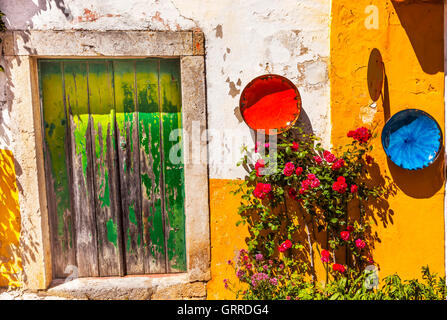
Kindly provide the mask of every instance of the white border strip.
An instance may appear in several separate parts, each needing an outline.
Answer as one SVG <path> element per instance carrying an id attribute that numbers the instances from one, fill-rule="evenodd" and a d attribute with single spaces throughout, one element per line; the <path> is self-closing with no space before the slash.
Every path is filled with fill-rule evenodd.
<path id="1" fill-rule="evenodd" d="M 447 19 L 447 0 L 444 0 L 444 75 L 445 79 L 444 90 L 444 102 L 445 106 L 444 115 L 444 128 L 447 121 L 447 92 L 446 94 L 447 86 L 447 79 L 446 75 L 447 67 L 447 46 L 445 45 L 447 42 L 447 27 L 446 23 Z M 445 261 L 445 274 L 447 277 L 447 191 L 446 193 L 447 187 L 447 183 L 445 179 L 444 200 L 444 239 Z M 447 158 L 445 150 L 444 153 L 444 180 L 445 178 L 445 172 Z M 447 134 L 444 132 L 444 148 L 447 144 Z"/>

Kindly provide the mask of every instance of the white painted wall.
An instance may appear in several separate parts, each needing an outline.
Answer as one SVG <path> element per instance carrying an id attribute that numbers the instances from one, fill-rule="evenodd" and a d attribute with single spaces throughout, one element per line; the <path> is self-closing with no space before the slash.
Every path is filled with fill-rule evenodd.
<path id="1" fill-rule="evenodd" d="M 0 8 L 6 15 L 7 28 L 18 30 L 35 29 L 131 30 L 181 30 L 199 28 L 204 32 L 206 44 L 206 68 L 208 111 L 208 127 L 219 134 L 225 130 L 236 133 L 233 140 L 228 139 L 223 147 L 220 139 L 210 142 L 210 178 L 233 179 L 244 175 L 243 170 L 234 165 L 240 155 L 240 146 L 243 142 L 242 135 L 251 141 L 248 127 L 235 114 L 242 88 L 254 77 L 270 72 L 285 76 L 297 85 L 302 97 L 304 110 L 310 120 L 314 132 L 322 137 L 326 146 L 330 145 L 330 103 L 328 74 L 330 7 L 330 0 L 164 0 L 1 0 Z M 0 138 L 1 147 L 7 147 L 6 132 Z M 1 112 L 5 120 L 9 110 Z"/>

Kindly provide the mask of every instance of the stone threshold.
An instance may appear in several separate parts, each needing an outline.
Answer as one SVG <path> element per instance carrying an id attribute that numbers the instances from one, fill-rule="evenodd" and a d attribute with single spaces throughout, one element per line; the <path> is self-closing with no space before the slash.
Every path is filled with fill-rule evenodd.
<path id="1" fill-rule="evenodd" d="M 65 279 L 57 279 L 53 280 L 49 288 L 44 292 L 49 295 L 61 297 L 69 299 L 86 300 L 169 300 L 192 299 L 206 299 L 206 282 L 200 281 L 190 282 L 187 273 L 181 274 L 172 274 L 142 275 L 118 277 L 102 277 L 80 278 L 65 282 Z"/>

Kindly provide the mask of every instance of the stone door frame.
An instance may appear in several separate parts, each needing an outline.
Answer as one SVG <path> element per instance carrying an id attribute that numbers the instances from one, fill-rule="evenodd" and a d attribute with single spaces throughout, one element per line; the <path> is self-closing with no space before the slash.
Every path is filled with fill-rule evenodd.
<path id="1" fill-rule="evenodd" d="M 21 220 L 21 232 L 20 247 L 23 269 L 22 280 L 25 289 L 47 289 L 53 280 L 51 257 L 51 248 L 48 219 L 43 152 L 43 138 L 38 79 L 37 58 L 86 58 L 117 59 L 121 58 L 172 57 L 180 58 L 181 70 L 183 132 L 185 137 L 192 137 L 193 128 L 200 124 L 200 132 L 206 134 L 206 104 L 204 38 L 202 32 L 190 31 L 168 32 L 138 31 L 50 31 L 30 30 L 28 31 L 8 31 L 0 35 L 3 40 L 3 63 L 7 77 L 7 99 L 11 106 L 11 147 L 15 160 Z M 171 285 L 192 283 L 199 281 L 207 282 L 210 278 L 210 242 L 207 145 L 205 140 L 193 141 L 193 149 L 200 152 L 200 163 L 190 163 L 190 139 L 184 139 L 185 161 L 185 214 L 187 273 L 166 276 L 166 281 Z M 156 278 L 159 286 L 163 281 L 163 275 Z"/>

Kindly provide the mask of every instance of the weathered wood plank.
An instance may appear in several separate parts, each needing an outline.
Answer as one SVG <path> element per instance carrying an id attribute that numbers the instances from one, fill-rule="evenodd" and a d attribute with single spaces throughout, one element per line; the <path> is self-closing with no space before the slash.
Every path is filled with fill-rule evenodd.
<path id="1" fill-rule="evenodd" d="M 141 197 L 139 161 L 138 118 L 136 106 L 135 69 L 135 61 L 114 61 L 114 77 L 115 99 L 119 168 L 123 225 L 125 249 L 126 274 L 144 274 L 143 228 L 141 210 Z"/>
<path id="2" fill-rule="evenodd" d="M 75 256 L 75 250 L 73 244 L 73 225 L 70 190 L 70 172 L 66 162 L 69 153 L 69 147 L 67 113 L 64 102 L 62 63 L 59 61 L 39 61 L 40 81 L 44 130 L 44 156 L 46 176 L 47 201 L 49 213 L 49 220 L 50 226 L 53 262 L 53 273 L 55 278 L 62 278 L 67 276 L 64 272 L 67 265 L 76 265 Z"/>
<path id="3" fill-rule="evenodd" d="M 162 167 L 161 162 L 160 119 L 158 81 L 158 70 L 159 64 L 157 60 L 150 60 L 148 61 L 136 61 L 137 98 L 138 104 L 140 165 L 142 208 L 143 233 L 144 247 L 145 273 L 166 273 L 164 229 L 162 199 Z"/>
<path id="4" fill-rule="evenodd" d="M 79 276 L 99 276 L 98 265 L 97 238 L 95 215 L 93 177 L 93 156 L 92 152 L 91 119 L 89 115 L 88 98 L 88 81 L 87 77 L 88 71 L 86 62 L 64 62 L 64 76 L 66 99 L 70 117 L 71 143 L 71 160 L 73 164 L 73 198 L 75 221 L 77 262 L 78 272 Z"/>
<path id="5" fill-rule="evenodd" d="M 136 61 L 121 60 L 110 62 L 102 60 L 88 61 L 40 62 L 40 70 L 45 132 L 45 162 L 47 177 L 48 202 L 52 235 L 54 273 L 56 277 L 65 277 L 64 271 L 68 264 L 78 265 L 79 276 L 106 276 L 132 274 L 175 272 L 186 271 L 184 199 L 184 175 L 183 170 L 180 68 L 178 60 L 155 59 Z"/>
<path id="6" fill-rule="evenodd" d="M 124 264 L 122 252 L 122 229 L 118 170 L 116 165 L 117 159 L 115 135 L 115 116 L 113 86 L 113 76 L 111 63 L 104 61 L 90 61 L 88 77 L 89 93 L 89 101 L 94 141 L 93 145 L 94 165 L 94 184 L 95 190 L 96 224 L 98 239 L 98 252 L 99 274 L 103 276 L 124 275 Z"/>
<path id="7" fill-rule="evenodd" d="M 184 174 L 182 128 L 180 73 L 179 59 L 162 59 L 160 62 L 160 71 L 159 78 L 160 88 L 162 127 L 163 131 L 162 139 L 164 160 L 163 165 L 163 171 L 165 187 L 165 231 L 167 250 L 167 272 L 179 272 L 186 271 L 185 223 L 184 202 Z"/>

